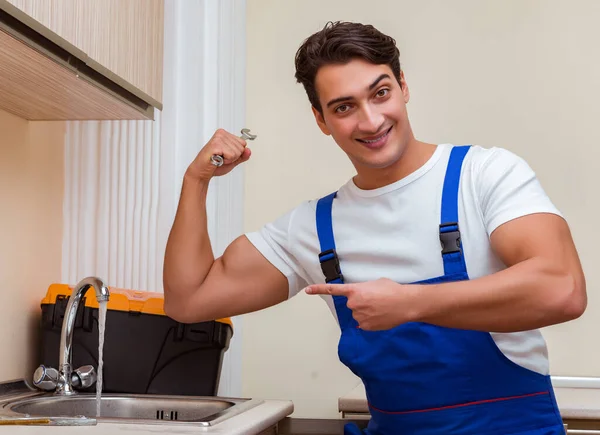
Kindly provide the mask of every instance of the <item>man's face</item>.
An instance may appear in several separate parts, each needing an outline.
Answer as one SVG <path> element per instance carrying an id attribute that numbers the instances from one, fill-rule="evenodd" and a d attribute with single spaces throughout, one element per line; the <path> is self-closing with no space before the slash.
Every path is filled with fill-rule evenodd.
<path id="1" fill-rule="evenodd" d="M 353 60 L 345 65 L 328 65 L 320 68 L 316 76 L 315 85 L 323 111 L 322 115 L 313 108 L 316 119 L 323 133 L 330 135 L 349 157 L 358 171 L 362 168 L 385 168 L 397 162 L 412 136 L 405 106 L 409 99 L 408 88 L 402 75 L 402 88 L 388 65 L 375 65 L 362 60 Z"/>

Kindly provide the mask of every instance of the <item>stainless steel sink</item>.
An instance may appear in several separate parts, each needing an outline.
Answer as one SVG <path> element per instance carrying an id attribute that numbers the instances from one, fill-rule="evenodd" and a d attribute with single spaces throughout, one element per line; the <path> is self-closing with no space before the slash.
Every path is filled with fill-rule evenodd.
<path id="1" fill-rule="evenodd" d="M 207 397 L 140 395 L 125 395 L 111 394 L 103 395 L 101 399 L 100 416 L 96 417 L 96 400 L 95 395 L 81 393 L 71 396 L 65 396 L 43 393 L 31 397 L 15 398 L 0 404 L 0 419 L 29 419 L 50 418 L 50 424 L 58 422 L 62 425 L 67 424 L 95 424 L 89 419 L 108 422 L 147 424 L 167 424 L 206 426 L 212 426 L 241 413 L 263 402 L 259 400 Z"/>
<path id="2" fill-rule="evenodd" d="M 152 395 L 118 394 L 102 394 L 98 413 L 95 394 L 87 394 L 82 392 L 96 382 L 96 374 L 93 366 L 84 366 L 74 371 L 72 365 L 72 343 L 77 309 L 89 288 L 94 288 L 97 301 L 108 301 L 110 296 L 109 288 L 97 277 L 88 277 L 80 281 L 75 287 L 69 299 L 62 326 L 59 353 L 59 370 L 41 365 L 34 373 L 32 379 L 4 382 L 0 382 L 0 425 L 10 424 L 71 425 L 95 425 L 98 421 L 140 424 L 165 424 L 207 426 L 213 426 L 263 403 L 261 400 L 235 398 Z"/>

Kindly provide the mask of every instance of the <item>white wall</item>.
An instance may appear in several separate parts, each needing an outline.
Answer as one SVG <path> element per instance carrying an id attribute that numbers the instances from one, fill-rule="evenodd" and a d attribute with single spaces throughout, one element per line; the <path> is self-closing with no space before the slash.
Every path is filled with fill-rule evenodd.
<path id="1" fill-rule="evenodd" d="M 247 123 L 260 137 L 253 145 L 253 157 L 246 167 L 246 231 L 252 231 L 296 205 L 299 201 L 331 192 L 355 173 L 343 154 L 330 139 L 322 135 L 315 124 L 303 88 L 294 80 L 294 55 L 301 42 L 329 20 L 349 20 L 370 23 L 396 38 L 401 51 L 401 62 L 412 94 L 408 109 L 416 136 L 423 141 L 465 143 L 505 147 L 523 156 L 537 172 L 549 195 L 568 218 L 586 271 L 590 306 L 582 319 L 543 331 L 549 343 L 552 375 L 568 376 L 600 376 L 600 349 L 596 346 L 595 333 L 600 327 L 600 301 L 595 290 L 600 281 L 598 244 L 598 167 L 600 136 L 597 104 L 600 93 L 600 58 L 596 55 L 600 32 L 600 1 L 522 0 L 489 1 L 473 0 L 436 1 L 380 0 L 366 3 L 359 0 L 253 0 L 248 3 L 247 26 Z M 355 386 L 358 380 L 338 361 L 336 351 L 339 330 L 321 300 L 301 295 L 285 304 L 244 317 L 243 394 L 249 396 L 293 399 L 296 407 L 295 416 L 337 417 L 337 398 Z"/>
<path id="2" fill-rule="evenodd" d="M 0 381 L 32 376 L 36 364 L 37 340 L 39 333 L 40 304 L 50 284 L 60 280 L 61 238 L 62 234 L 63 158 L 64 122 L 30 122 L 0 110 L 0 350 Z"/>

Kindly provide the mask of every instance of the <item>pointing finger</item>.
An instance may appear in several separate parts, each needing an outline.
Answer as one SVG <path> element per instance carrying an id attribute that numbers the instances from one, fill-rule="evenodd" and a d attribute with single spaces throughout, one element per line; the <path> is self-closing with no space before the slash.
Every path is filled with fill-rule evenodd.
<path id="1" fill-rule="evenodd" d="M 316 285 L 311 285 L 305 288 L 305 292 L 308 294 L 321 294 L 325 295 L 327 294 L 331 295 L 346 296 L 351 291 L 352 287 L 346 284 L 314 284 Z"/>

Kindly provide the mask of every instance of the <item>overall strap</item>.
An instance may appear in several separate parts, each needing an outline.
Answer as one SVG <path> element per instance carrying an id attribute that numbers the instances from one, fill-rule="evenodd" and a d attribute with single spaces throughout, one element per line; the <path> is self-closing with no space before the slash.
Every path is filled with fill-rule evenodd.
<path id="1" fill-rule="evenodd" d="M 332 209 L 333 201 L 336 196 L 337 192 L 333 193 L 320 199 L 317 204 L 316 215 L 316 219 L 317 233 L 321 251 L 319 255 L 319 259 L 324 276 L 327 283 L 340 284 L 344 284 L 344 279 L 341 271 L 339 259 L 336 250 L 332 222 Z M 357 323 L 353 317 L 352 312 L 347 306 L 347 297 L 343 296 L 332 296 L 334 303 L 339 323 L 342 330 L 351 329 L 356 329 Z"/>
<path id="2" fill-rule="evenodd" d="M 337 191 L 327 196 L 320 199 L 317 204 L 316 217 L 317 233 L 319 240 L 321 252 L 319 256 L 321 267 L 327 283 L 343 283 L 343 276 L 342 276 L 338 257 L 336 251 L 335 243 L 332 224 L 332 209 L 333 201 L 337 194 Z"/>
<path id="3" fill-rule="evenodd" d="M 333 236 L 333 225 L 331 217 L 331 211 L 333 207 L 333 200 L 336 196 L 338 192 L 334 192 L 320 199 L 317 203 L 317 234 L 321 248 L 321 252 L 318 256 L 326 283 L 343 284 L 344 280 L 340 266 L 340 261 L 335 250 L 335 240 Z"/>
<path id="4" fill-rule="evenodd" d="M 460 273 L 467 273 L 466 266 L 462 249 L 460 231 L 458 221 L 458 196 L 462 165 L 465 157 L 471 146 L 457 146 L 452 149 L 450 155 L 446 172 L 442 194 L 441 211 L 441 223 L 439 227 L 439 235 L 442 247 L 442 256 L 444 267 L 444 272 L 445 276 Z"/>

